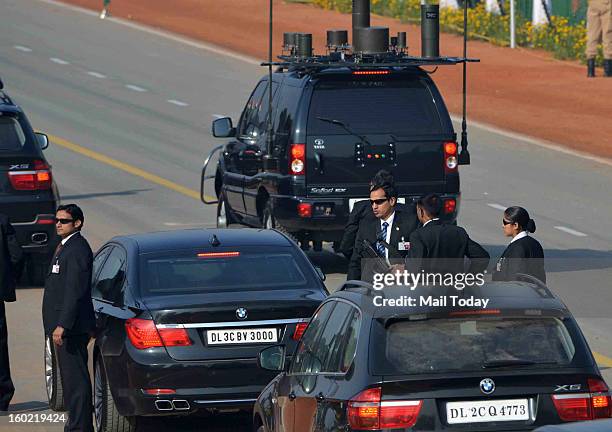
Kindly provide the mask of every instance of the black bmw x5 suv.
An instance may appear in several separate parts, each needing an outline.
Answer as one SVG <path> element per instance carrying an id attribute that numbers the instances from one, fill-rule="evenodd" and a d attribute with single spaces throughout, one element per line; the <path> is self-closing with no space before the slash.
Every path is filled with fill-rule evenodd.
<path id="1" fill-rule="evenodd" d="M 24 112 L 3 90 L 3 85 L 0 80 L 0 211 L 8 216 L 16 231 L 18 240 L 26 254 L 26 282 L 36 285 L 42 284 L 49 261 L 57 240 L 54 222 L 55 209 L 59 203 L 59 194 L 50 166 L 42 151 L 48 147 L 48 139 L 45 134 L 34 132 Z"/>

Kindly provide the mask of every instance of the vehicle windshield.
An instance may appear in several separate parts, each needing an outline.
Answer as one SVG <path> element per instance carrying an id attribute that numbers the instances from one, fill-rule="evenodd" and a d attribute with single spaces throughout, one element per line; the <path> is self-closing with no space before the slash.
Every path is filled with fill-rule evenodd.
<path id="1" fill-rule="evenodd" d="M 348 132 L 337 123 L 335 124 L 321 119 L 335 120 L 347 126 L 356 134 L 392 134 L 399 137 L 406 136 L 440 134 L 442 130 L 440 119 L 431 93 L 424 83 L 418 79 L 413 78 L 406 80 L 397 80 L 391 79 L 375 81 L 369 80 L 341 81 L 321 81 L 316 86 L 311 100 L 307 130 L 308 135 L 344 135 Z"/>
<path id="2" fill-rule="evenodd" d="M 373 353 L 379 353 L 375 362 L 375 368 L 379 374 L 410 374 L 433 373 L 445 371 L 481 371 L 485 369 L 509 367 L 523 367 L 568 366 L 573 361 L 576 351 L 572 338 L 562 320 L 551 317 L 528 318 L 482 317 L 483 318 L 447 319 L 434 319 L 419 321 L 399 321 L 388 326 Z"/>
<path id="3" fill-rule="evenodd" d="M 205 292 L 218 292 L 242 290 L 280 289 L 313 286 L 311 276 L 305 273 L 297 262 L 297 258 L 289 248 L 271 252 L 243 252 L 231 252 L 226 256 L 205 255 L 197 251 L 175 251 L 144 255 L 141 262 L 141 289 L 144 295 L 153 295 L 194 294 Z"/>
<path id="4" fill-rule="evenodd" d="M 0 151 L 7 151 L 18 150 L 22 148 L 26 141 L 25 135 L 17 119 L 9 116 L 0 116 Z"/>

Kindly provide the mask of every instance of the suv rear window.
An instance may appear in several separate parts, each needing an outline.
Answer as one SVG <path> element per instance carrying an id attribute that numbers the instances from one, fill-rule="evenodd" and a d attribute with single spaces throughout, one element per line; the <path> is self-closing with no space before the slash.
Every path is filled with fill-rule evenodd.
<path id="1" fill-rule="evenodd" d="M 567 366 L 571 364 L 577 351 L 569 331 L 562 320 L 552 317 L 527 318 L 491 317 L 483 317 L 476 319 L 434 319 L 419 321 L 400 321 L 389 326 L 373 351 L 379 355 L 374 364 L 378 374 L 411 374 L 434 373 L 445 371 L 481 371 L 489 368 L 509 366 L 532 367 L 542 367 Z"/>
<path id="2" fill-rule="evenodd" d="M 285 250 L 266 252 L 239 252 L 238 256 L 219 257 L 197 256 L 201 251 L 176 251 L 144 255 L 141 262 L 141 289 L 145 295 L 195 294 L 203 292 L 219 292 L 241 290 L 279 289 L 305 287 L 311 282 L 289 248 Z"/>
<path id="3" fill-rule="evenodd" d="M 311 101 L 307 131 L 308 135 L 323 135 L 346 134 L 345 130 L 339 126 L 318 120 L 317 117 L 338 120 L 349 126 L 357 134 L 374 134 L 389 133 L 398 136 L 427 135 L 443 133 L 441 123 L 431 92 L 420 79 L 411 78 L 402 80 L 395 79 L 340 81 L 320 81 L 315 88 Z"/>
<path id="4" fill-rule="evenodd" d="M 17 119 L 9 116 L 0 116 L 0 151 L 5 151 L 18 150 L 22 148 L 26 141 L 25 135 Z"/>

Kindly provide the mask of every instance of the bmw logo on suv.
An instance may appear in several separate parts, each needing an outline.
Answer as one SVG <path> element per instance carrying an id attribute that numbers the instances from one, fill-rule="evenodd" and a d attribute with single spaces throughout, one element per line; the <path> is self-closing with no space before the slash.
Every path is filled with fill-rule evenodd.
<path id="1" fill-rule="evenodd" d="M 236 310 L 236 315 L 238 319 L 243 320 L 247 318 L 248 314 L 246 309 L 242 307 L 241 307 Z"/>
<path id="2" fill-rule="evenodd" d="M 484 394 L 488 395 L 492 394 L 495 390 L 495 384 L 493 380 L 489 378 L 487 378 L 480 381 L 480 389 Z"/>

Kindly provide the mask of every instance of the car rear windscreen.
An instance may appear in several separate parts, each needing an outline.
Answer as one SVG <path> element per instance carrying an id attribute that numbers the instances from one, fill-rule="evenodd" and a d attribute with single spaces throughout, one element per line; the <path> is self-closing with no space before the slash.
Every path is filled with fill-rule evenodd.
<path id="1" fill-rule="evenodd" d="M 269 252 L 231 252 L 212 255 L 196 251 L 147 254 L 141 258 L 141 290 L 144 295 L 196 294 L 203 292 L 217 292 L 243 290 L 280 289 L 306 287 L 311 280 L 288 247 L 286 251 Z"/>
<path id="2" fill-rule="evenodd" d="M 0 116 L 0 151 L 9 151 L 18 150 L 22 148 L 26 141 L 25 135 L 17 119 L 9 116 Z"/>
<path id="3" fill-rule="evenodd" d="M 377 81 L 369 80 L 341 81 L 320 81 L 316 86 L 311 100 L 307 130 L 308 135 L 324 135 L 347 134 L 346 130 L 339 125 L 317 119 L 318 117 L 330 120 L 337 120 L 348 126 L 356 134 L 379 134 L 386 133 L 402 136 L 441 134 L 442 130 L 440 119 L 432 94 L 422 81 L 414 78 L 409 80 L 395 80 L 385 79 Z"/>
<path id="4" fill-rule="evenodd" d="M 526 318 L 502 318 L 484 317 L 476 319 L 434 319 L 419 321 L 401 321 L 393 323 L 384 330 L 382 324 L 379 324 L 379 332 L 384 332 L 384 337 L 373 336 L 372 340 L 379 341 L 372 351 L 375 357 L 374 364 L 375 373 L 397 375 L 460 371 L 479 371 L 503 367 L 559 367 L 572 365 L 577 349 L 563 320 L 552 317 Z"/>

